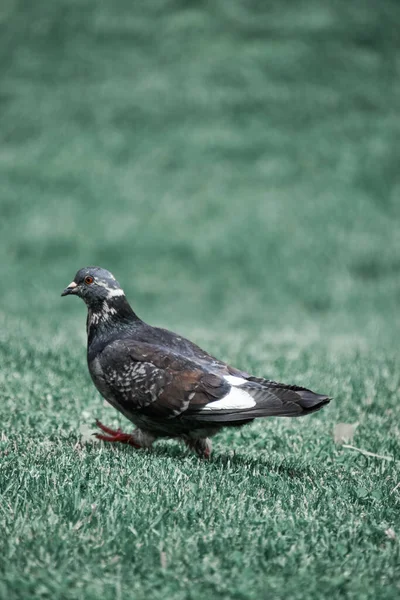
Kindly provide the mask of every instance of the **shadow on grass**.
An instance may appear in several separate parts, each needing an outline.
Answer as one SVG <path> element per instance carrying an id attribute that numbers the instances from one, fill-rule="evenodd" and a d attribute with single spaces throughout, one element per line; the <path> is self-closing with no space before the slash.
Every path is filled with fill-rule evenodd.
<path id="1" fill-rule="evenodd" d="M 122 445 L 105 445 L 103 446 L 111 452 L 123 453 L 127 452 L 148 457 L 171 459 L 175 459 L 179 462 L 187 461 L 204 465 L 208 465 L 213 469 L 217 467 L 226 470 L 236 470 L 240 469 L 247 470 L 256 471 L 260 474 L 274 473 L 275 474 L 285 476 L 291 479 L 302 479 L 305 477 L 315 477 L 316 473 L 316 469 L 315 465 L 310 465 L 300 459 L 296 461 L 291 458 L 284 458 L 280 460 L 274 460 L 265 455 L 261 454 L 257 456 L 253 456 L 237 451 L 233 453 L 225 454 L 216 452 L 212 455 L 210 460 L 201 459 L 178 443 L 172 444 L 168 442 L 163 445 L 156 445 L 150 450 L 139 450 Z M 91 445 L 92 451 L 95 451 L 96 446 Z"/>

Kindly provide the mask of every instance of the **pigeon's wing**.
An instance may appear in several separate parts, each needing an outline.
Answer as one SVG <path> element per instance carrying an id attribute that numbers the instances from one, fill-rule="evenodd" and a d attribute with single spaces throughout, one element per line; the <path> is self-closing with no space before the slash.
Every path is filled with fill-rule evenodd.
<path id="1" fill-rule="evenodd" d="M 244 371 L 233 367 L 218 359 L 191 341 L 180 335 L 165 329 L 144 325 L 139 333 L 135 333 L 135 340 L 143 342 L 153 344 L 158 347 L 162 347 L 167 348 L 171 352 L 186 358 L 207 370 L 211 370 L 227 374 L 246 378 L 251 376 Z"/>
<path id="2" fill-rule="evenodd" d="M 330 398 L 296 386 L 291 386 L 259 378 L 244 378 L 231 374 L 226 365 L 215 371 L 215 364 L 202 365 L 165 347 L 147 343 L 128 340 L 117 340 L 107 346 L 97 358 L 102 375 L 102 384 L 97 386 L 109 401 L 129 418 L 139 414 L 154 422 L 177 418 L 196 424 L 222 425 L 244 423 L 257 417 L 278 416 L 301 416 L 316 411 L 329 402 Z"/>
<path id="3" fill-rule="evenodd" d="M 102 382 L 99 388 L 107 398 L 112 397 L 116 405 L 125 413 L 139 412 L 149 417 L 160 418 L 175 418 L 189 409 L 198 410 L 209 403 L 224 397 L 229 392 L 230 386 L 223 376 L 210 372 L 189 359 L 168 349 L 147 343 L 125 340 L 117 340 L 107 346 L 96 359 Z"/>

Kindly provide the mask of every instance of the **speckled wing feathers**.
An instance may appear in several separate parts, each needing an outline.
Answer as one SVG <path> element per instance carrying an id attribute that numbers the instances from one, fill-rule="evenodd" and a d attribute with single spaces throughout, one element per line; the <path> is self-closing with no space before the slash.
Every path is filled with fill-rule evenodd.
<path id="1" fill-rule="evenodd" d="M 131 411 L 157 418 L 177 417 L 189 408 L 200 409 L 209 402 L 221 398 L 229 391 L 230 387 L 222 376 L 204 370 L 191 361 L 162 347 L 158 348 L 151 344 L 119 340 L 107 345 L 97 358 L 100 364 L 102 372 L 100 386 L 93 376 L 97 388 L 104 394 L 104 387 L 107 386 L 107 396 L 113 395 L 113 404 L 121 404 L 124 412 Z"/>

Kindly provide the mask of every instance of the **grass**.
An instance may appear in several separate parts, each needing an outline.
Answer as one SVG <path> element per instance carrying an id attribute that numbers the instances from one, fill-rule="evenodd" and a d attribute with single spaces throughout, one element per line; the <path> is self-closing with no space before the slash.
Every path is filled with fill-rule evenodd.
<path id="1" fill-rule="evenodd" d="M 253 4 L 220 0 L 212 4 L 154 0 L 150 3 L 115 2 L 2 0 L 0 11 L 0 212 L 2 304 L 0 318 L 0 598 L 118 599 L 287 598 L 398 598 L 400 586 L 400 461 L 398 333 L 400 325 L 399 180 L 399 7 L 397 2 L 313 2 Z M 327 409 L 305 420 L 268 420 L 215 437 L 213 460 L 206 464 L 174 442 L 160 442 L 151 453 L 94 443 L 89 435 L 96 417 L 111 425 L 130 426 L 96 394 L 85 365 L 84 305 L 58 296 L 80 266 L 98 263 L 116 273 L 140 317 L 178 331 L 233 364 L 258 374 L 330 393 L 336 399 Z M 389 459 L 365 456 L 334 443 L 333 428 L 338 422 L 358 423 L 352 445 Z"/>

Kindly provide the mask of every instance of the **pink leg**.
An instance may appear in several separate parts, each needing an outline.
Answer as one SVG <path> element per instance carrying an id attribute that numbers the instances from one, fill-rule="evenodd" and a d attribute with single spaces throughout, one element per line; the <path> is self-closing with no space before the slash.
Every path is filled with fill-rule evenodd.
<path id="1" fill-rule="evenodd" d="M 104 425 L 98 420 L 96 420 L 96 424 L 106 435 L 99 433 L 93 434 L 96 438 L 106 442 L 118 442 L 130 445 L 136 448 L 141 448 L 142 446 L 138 442 L 135 435 L 131 434 L 123 433 L 121 429 L 114 430 Z"/>

